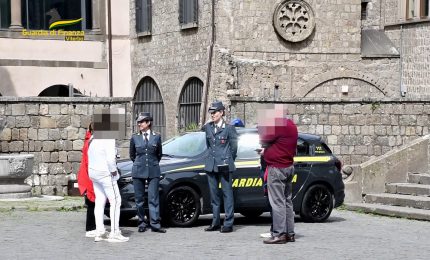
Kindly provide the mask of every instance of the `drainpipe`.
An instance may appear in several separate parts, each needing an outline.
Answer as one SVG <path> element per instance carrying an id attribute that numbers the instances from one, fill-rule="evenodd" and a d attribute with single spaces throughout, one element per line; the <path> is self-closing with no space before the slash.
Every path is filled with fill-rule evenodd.
<path id="1" fill-rule="evenodd" d="M 213 54 L 213 50 L 216 38 L 215 31 L 215 0 L 212 0 L 212 4 L 211 9 L 212 13 L 211 22 L 211 39 L 209 49 L 209 56 L 207 74 L 207 78 L 206 83 L 204 87 L 203 94 L 204 95 L 201 117 L 201 125 L 203 125 L 206 121 L 208 97 L 208 93 L 210 85 Z"/>
<path id="2" fill-rule="evenodd" d="M 109 91 L 110 97 L 113 97 L 113 92 L 112 67 L 112 39 L 111 16 L 111 0 L 107 0 L 107 14 L 108 38 L 108 62 L 109 66 L 108 66 L 109 86 Z"/>
<path id="3" fill-rule="evenodd" d="M 400 28 L 400 93 L 402 97 L 406 97 L 405 96 L 407 92 L 406 88 L 403 83 L 403 25 L 401 25 Z"/>

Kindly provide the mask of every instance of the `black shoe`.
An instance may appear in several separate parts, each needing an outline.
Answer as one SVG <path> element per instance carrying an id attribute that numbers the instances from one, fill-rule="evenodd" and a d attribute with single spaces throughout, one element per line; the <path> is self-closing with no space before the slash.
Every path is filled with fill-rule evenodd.
<path id="1" fill-rule="evenodd" d="M 223 233 L 228 233 L 233 232 L 233 227 L 228 227 L 225 226 L 221 227 L 221 228 L 220 232 Z"/>
<path id="2" fill-rule="evenodd" d="M 288 236 L 287 234 L 286 239 L 286 241 L 289 242 L 295 242 L 295 235 Z"/>
<path id="3" fill-rule="evenodd" d="M 168 232 L 164 229 L 160 228 L 156 229 L 158 228 L 151 228 L 152 233 L 153 232 L 161 233 L 165 233 Z"/>
<path id="4" fill-rule="evenodd" d="M 138 227 L 138 232 L 142 233 L 146 231 L 147 230 L 146 227 Z"/>
<path id="5" fill-rule="evenodd" d="M 208 232 L 220 230 L 220 226 L 216 225 L 218 226 L 214 226 L 210 225 L 210 226 L 204 229 L 204 231 L 208 231 Z"/>

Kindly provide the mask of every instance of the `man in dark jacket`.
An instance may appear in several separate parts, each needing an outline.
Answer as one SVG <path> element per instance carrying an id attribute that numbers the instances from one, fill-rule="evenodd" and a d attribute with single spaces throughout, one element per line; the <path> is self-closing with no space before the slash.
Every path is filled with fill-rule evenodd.
<path id="1" fill-rule="evenodd" d="M 159 196 L 159 191 L 160 171 L 159 162 L 162 156 L 162 149 L 161 136 L 151 130 L 152 118 L 148 112 L 140 113 L 136 121 L 139 128 L 139 132 L 131 137 L 129 152 L 130 158 L 133 162 L 132 173 L 133 182 L 135 193 L 135 199 L 139 221 L 138 232 L 145 232 L 149 225 L 153 232 L 165 233 L 167 231 L 161 228 L 160 223 Z M 150 218 L 149 223 L 146 223 L 145 218 L 144 202 L 145 186 L 146 179 L 148 182 L 148 196 L 149 216 Z"/>
<path id="2" fill-rule="evenodd" d="M 222 102 L 213 102 L 208 111 L 211 115 L 212 120 L 204 125 L 202 129 L 206 134 L 206 143 L 210 153 L 206 159 L 204 169 L 207 173 L 210 192 L 213 215 L 212 224 L 204 230 L 206 231 L 215 231 L 219 230 L 223 233 L 233 232 L 234 212 L 234 203 L 232 183 L 232 174 L 235 170 L 235 166 L 234 162 L 236 158 L 237 150 L 237 133 L 235 127 L 227 124 L 223 119 L 225 108 Z M 219 191 L 220 182 L 224 201 L 225 218 L 222 228 L 220 224 L 220 207 L 222 195 Z"/>
<path id="3" fill-rule="evenodd" d="M 258 129 L 261 143 L 265 148 L 262 153 L 267 164 L 267 182 L 269 199 L 272 210 L 272 237 L 264 241 L 265 244 L 282 244 L 295 241 L 294 224 L 294 214 L 292 200 L 292 181 L 294 170 L 294 157 L 296 152 L 298 133 L 297 127 L 292 120 L 286 117 L 286 108 L 282 105 L 276 105 L 274 109 L 266 111 L 263 120 L 263 124 L 259 124 Z"/>

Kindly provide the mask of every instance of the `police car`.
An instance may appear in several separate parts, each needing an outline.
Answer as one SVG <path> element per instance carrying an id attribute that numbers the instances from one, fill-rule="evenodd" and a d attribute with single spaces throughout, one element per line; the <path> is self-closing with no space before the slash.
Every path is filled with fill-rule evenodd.
<path id="1" fill-rule="evenodd" d="M 160 163 L 161 170 L 160 191 L 160 207 L 162 220 L 167 222 L 171 225 L 184 227 L 193 225 L 201 214 L 211 213 L 210 196 L 206 174 L 204 170 L 204 159 L 208 154 L 206 147 L 205 132 L 191 132 L 173 138 L 163 143 L 163 157 Z M 294 210 L 305 222 L 322 222 L 329 217 L 333 208 L 342 205 L 344 198 L 344 186 L 341 174 L 341 162 L 332 153 L 328 146 L 322 141 L 321 137 L 315 135 L 299 133 L 297 148 L 297 154 L 294 159 L 295 173 L 293 179 L 293 198 Z M 264 195 L 260 166 L 260 157 L 256 150 L 260 147 L 257 129 L 236 128 L 239 135 L 237 157 L 235 162 L 237 170 L 233 173 L 233 183 L 235 212 L 248 217 L 256 217 L 269 210 L 268 199 Z M 117 163 L 121 177 L 118 182 L 122 198 L 121 219 L 129 219 L 136 215 L 133 185 L 131 175 L 132 161 L 124 160 Z"/>

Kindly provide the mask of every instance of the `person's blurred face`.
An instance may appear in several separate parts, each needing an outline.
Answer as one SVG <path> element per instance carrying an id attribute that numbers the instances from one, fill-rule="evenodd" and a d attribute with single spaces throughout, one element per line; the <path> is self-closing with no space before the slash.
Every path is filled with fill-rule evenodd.
<path id="1" fill-rule="evenodd" d="M 213 121 L 213 122 L 217 124 L 221 119 L 223 114 L 223 111 L 216 111 L 211 113 L 211 117 Z"/>
<path id="2" fill-rule="evenodd" d="M 148 130 L 150 125 L 150 121 L 146 120 L 142 120 L 144 121 L 141 121 L 137 123 L 140 131 L 146 131 Z"/>

